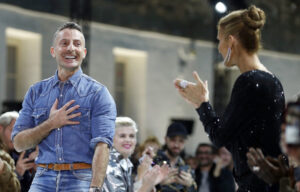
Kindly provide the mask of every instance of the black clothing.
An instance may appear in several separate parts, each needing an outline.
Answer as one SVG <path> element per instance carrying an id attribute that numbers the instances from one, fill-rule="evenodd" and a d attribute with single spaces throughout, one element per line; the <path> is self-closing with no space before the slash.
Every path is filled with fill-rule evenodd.
<path id="1" fill-rule="evenodd" d="M 235 192 L 235 185 L 232 173 L 229 169 L 225 168 L 221 169 L 220 175 L 217 177 L 216 178 L 213 174 L 216 167 L 216 166 L 214 163 L 208 174 L 208 179 L 210 192 Z M 196 171 L 195 169 L 195 179 L 197 186 L 197 191 L 198 191 L 201 185 L 202 174 L 201 171 L 200 167 L 197 167 Z"/>
<path id="2" fill-rule="evenodd" d="M 204 103 L 197 109 L 200 119 L 203 123 L 205 130 L 209 135 L 210 140 L 218 147 L 225 146 L 232 154 L 234 165 L 234 175 L 239 187 L 239 191 L 253 191 L 266 192 L 270 191 L 270 187 L 251 172 L 247 164 L 247 159 L 246 154 L 250 147 L 261 148 L 264 154 L 270 156 L 277 157 L 281 152 L 279 145 L 280 139 L 280 126 L 285 104 L 284 92 L 280 81 L 274 75 L 258 70 L 252 70 L 241 74 L 236 81 L 232 91 L 231 98 L 222 118 L 218 117 L 208 102 Z"/>

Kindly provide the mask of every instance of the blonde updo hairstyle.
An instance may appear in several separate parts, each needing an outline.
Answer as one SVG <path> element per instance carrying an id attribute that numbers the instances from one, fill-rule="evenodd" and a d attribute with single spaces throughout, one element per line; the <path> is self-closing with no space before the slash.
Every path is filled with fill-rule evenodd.
<path id="1" fill-rule="evenodd" d="M 234 11 L 223 17 L 219 21 L 217 26 L 219 31 L 221 30 L 226 39 L 230 35 L 232 35 L 238 39 L 241 44 L 246 50 L 249 53 L 256 53 L 261 46 L 260 42 L 261 38 L 261 28 L 265 25 L 266 17 L 264 11 L 260 9 L 253 5 L 252 5 L 247 9 Z"/>

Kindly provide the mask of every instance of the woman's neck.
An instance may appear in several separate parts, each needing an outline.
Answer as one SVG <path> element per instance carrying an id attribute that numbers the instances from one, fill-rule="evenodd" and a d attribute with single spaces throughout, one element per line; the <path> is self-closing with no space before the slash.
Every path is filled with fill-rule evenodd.
<path id="1" fill-rule="evenodd" d="M 267 69 L 260 61 L 256 53 L 254 54 L 250 54 L 243 52 L 242 51 L 240 55 L 237 59 L 237 65 L 241 73 L 242 73 L 253 70 L 259 70 L 271 73 L 267 70 Z"/>

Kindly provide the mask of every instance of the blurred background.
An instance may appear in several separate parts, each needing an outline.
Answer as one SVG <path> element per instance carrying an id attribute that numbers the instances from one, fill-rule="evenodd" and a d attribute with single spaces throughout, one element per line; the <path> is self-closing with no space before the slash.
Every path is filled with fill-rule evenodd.
<path id="1" fill-rule="evenodd" d="M 59 25 L 67 21 L 76 21 L 83 27 L 88 55 L 82 66 L 85 73 L 107 86 L 117 103 L 118 115 L 129 116 L 137 122 L 139 127 L 138 141 L 142 143 L 147 136 L 156 136 L 163 143 L 167 127 L 172 121 L 178 121 L 185 124 L 190 134 L 186 149 L 187 153 L 193 153 L 199 141 L 209 141 L 193 108 L 181 99 L 173 85 L 173 80 L 177 77 L 193 80 L 192 71 L 196 70 L 202 79 L 208 80 L 211 100 L 218 113 L 222 114 L 230 96 L 232 86 L 239 73 L 238 69 L 225 69 L 222 64 L 222 59 L 217 50 L 216 27 L 218 19 L 232 10 L 243 9 L 253 4 L 263 9 L 267 16 L 267 21 L 262 33 L 263 48 L 259 55 L 263 64 L 281 80 L 286 94 L 286 100 L 292 100 L 300 90 L 300 35 L 300 0 L 294 0 L 185 0 L 58 0 L 0 0 L 0 111 L 19 110 L 24 96 L 30 85 L 54 74 L 56 69 L 56 63 L 49 53 L 52 42 L 53 35 Z"/>

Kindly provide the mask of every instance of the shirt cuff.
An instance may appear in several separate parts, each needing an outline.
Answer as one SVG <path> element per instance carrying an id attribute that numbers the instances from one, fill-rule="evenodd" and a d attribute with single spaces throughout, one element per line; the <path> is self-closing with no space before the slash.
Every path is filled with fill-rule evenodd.
<path id="1" fill-rule="evenodd" d="M 200 106 L 200 107 L 196 109 L 197 112 L 200 118 L 200 119 L 204 124 L 205 125 L 210 121 L 210 117 L 214 117 L 215 115 L 213 109 L 212 111 L 212 107 L 209 102 L 203 102 Z"/>
<path id="2" fill-rule="evenodd" d="M 108 147 L 111 148 L 112 144 L 112 140 L 108 138 L 102 137 L 95 137 L 97 138 L 93 138 L 90 142 L 90 147 L 93 149 L 95 149 L 95 146 L 100 142 L 108 144 Z"/>

